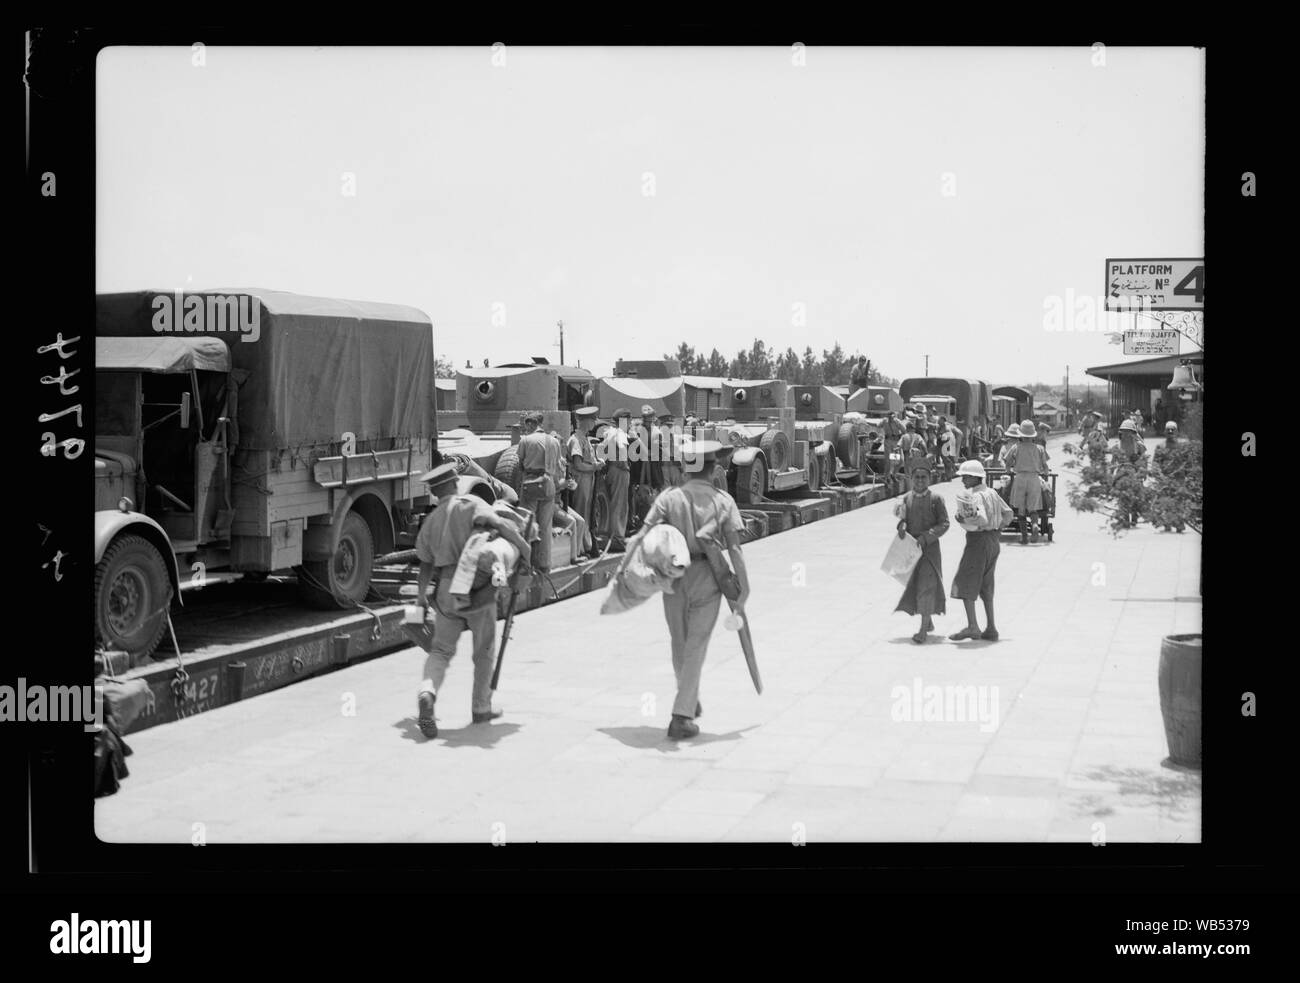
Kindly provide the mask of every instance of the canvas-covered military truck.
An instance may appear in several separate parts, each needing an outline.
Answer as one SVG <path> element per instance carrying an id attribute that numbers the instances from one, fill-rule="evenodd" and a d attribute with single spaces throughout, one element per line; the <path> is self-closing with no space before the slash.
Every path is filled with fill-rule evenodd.
<path id="1" fill-rule="evenodd" d="M 374 557 L 411 542 L 431 501 L 417 477 L 437 462 L 433 336 L 430 318 L 415 308 L 310 297 L 257 289 L 187 292 L 139 292 L 99 295 L 96 320 L 95 629 L 101 645 L 130 653 L 136 663 L 153 652 L 164 635 L 169 605 L 185 587 L 202 586 L 213 573 L 238 572 L 256 579 L 274 571 L 294 569 L 304 601 L 323 607 L 347 607 L 367 596 Z M 467 479 L 461 491 L 473 491 L 478 480 Z"/>
<path id="2" fill-rule="evenodd" d="M 1017 386 L 1004 385 L 992 388 L 993 417 L 1004 429 L 1014 423 L 1034 418 L 1033 395 L 1027 390 Z"/>
<path id="3" fill-rule="evenodd" d="M 992 385 L 982 380 L 930 377 L 904 379 L 900 386 L 899 393 L 904 403 L 922 402 L 937 415 L 945 416 L 962 430 L 963 438 L 960 452 L 964 457 L 974 454 L 975 425 L 993 416 Z"/>

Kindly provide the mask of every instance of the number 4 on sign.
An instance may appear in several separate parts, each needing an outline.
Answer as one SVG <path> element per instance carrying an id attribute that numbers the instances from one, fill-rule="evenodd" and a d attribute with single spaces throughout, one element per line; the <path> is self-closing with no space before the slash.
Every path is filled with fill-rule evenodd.
<path id="1" fill-rule="evenodd" d="M 1197 304 L 1203 303 L 1204 287 L 1204 265 L 1198 265 L 1190 271 L 1188 275 L 1184 278 L 1174 287 L 1173 294 L 1180 296 L 1192 296 Z"/>

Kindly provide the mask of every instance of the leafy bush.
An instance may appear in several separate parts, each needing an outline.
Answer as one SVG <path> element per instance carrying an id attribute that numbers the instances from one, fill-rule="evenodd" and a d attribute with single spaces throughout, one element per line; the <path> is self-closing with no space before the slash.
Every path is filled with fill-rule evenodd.
<path id="1" fill-rule="evenodd" d="M 1167 448 L 1162 441 L 1152 456 L 1133 463 L 1119 461 L 1094 453 L 1086 456 L 1077 448 L 1067 444 L 1066 449 L 1081 474 L 1081 481 L 1069 491 L 1069 503 L 1078 511 L 1099 513 L 1107 516 L 1112 533 L 1116 535 L 1145 522 L 1168 531 L 1183 532 L 1187 526 L 1200 533 L 1202 528 L 1203 470 L 1203 444 L 1193 439 Z"/>

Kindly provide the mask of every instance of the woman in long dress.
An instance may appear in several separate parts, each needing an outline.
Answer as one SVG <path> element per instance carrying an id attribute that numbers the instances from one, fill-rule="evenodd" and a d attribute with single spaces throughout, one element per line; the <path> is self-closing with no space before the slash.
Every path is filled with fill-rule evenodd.
<path id="1" fill-rule="evenodd" d="M 911 534 L 922 548 L 922 553 L 895 610 L 923 618 L 920 629 L 911 639 L 918 644 L 924 643 L 929 632 L 934 630 L 932 615 L 946 613 L 946 604 L 939 539 L 949 528 L 949 519 L 944 499 L 929 490 L 930 465 L 926 462 L 915 466 L 911 474 L 913 490 L 905 495 L 897 506 L 899 538 Z"/>

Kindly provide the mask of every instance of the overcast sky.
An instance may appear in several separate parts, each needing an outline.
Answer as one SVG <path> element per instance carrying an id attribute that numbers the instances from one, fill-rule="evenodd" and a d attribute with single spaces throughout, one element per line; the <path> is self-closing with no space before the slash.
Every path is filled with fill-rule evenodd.
<path id="1" fill-rule="evenodd" d="M 436 352 L 462 366 L 544 355 L 558 362 L 556 320 L 565 322 L 566 360 L 607 375 L 616 358 L 656 358 L 685 341 L 732 356 L 757 336 L 776 347 L 859 350 L 897 378 L 930 373 L 1013 382 L 1082 380 L 1084 367 L 1124 360 L 1099 331 L 1053 333 L 1044 329 L 1045 299 L 1102 295 L 1105 258 L 1203 256 L 1204 58 L 1195 49 L 1106 49 L 1102 66 L 1091 48 L 807 48 L 801 66 L 792 48 L 511 48 L 341 49 L 208 48 L 198 68 L 188 48 L 114 48 L 101 53 L 98 68 L 97 279 L 101 291 L 246 286 L 416 306 L 433 318 Z"/>

